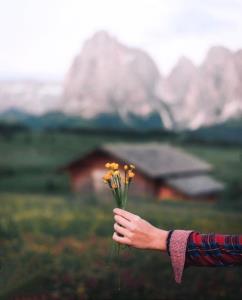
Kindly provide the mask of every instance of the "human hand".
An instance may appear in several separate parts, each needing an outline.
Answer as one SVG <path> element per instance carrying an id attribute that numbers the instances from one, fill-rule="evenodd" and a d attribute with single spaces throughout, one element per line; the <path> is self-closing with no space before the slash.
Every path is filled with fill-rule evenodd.
<path id="1" fill-rule="evenodd" d="M 166 251 L 166 242 L 168 231 L 163 230 L 156 227 L 152 225 L 148 222 L 138 216 L 131 213 L 127 211 L 117 208 L 113 210 L 114 214 L 114 218 L 116 222 L 114 225 L 114 229 L 115 231 L 113 235 L 113 240 L 120 243 L 142 249 L 150 249 L 157 250 Z"/>

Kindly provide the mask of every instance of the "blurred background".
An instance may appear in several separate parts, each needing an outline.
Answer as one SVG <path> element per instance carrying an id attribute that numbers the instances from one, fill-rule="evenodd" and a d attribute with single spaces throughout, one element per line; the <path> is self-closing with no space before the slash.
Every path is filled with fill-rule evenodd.
<path id="1" fill-rule="evenodd" d="M 196 230 L 202 232 L 241 233 L 242 223 L 242 2 L 238 0 L 135 0 L 131 1 L 65 0 L 38 1 L 24 0 L 0 1 L 0 254 L 0 299 L 150 299 L 241 299 L 242 293 L 241 280 L 242 270 L 238 268 L 211 269 L 201 268 L 187 268 L 182 286 L 175 284 L 169 258 L 159 253 L 122 248 L 119 262 L 112 254 L 113 217 L 112 210 L 115 204 L 103 190 L 101 157 L 104 161 L 107 155 L 121 163 L 137 161 L 136 195 L 130 195 L 128 209 L 160 227 L 167 229 L 179 228 Z M 179 183 L 171 178 L 170 159 L 175 170 L 180 169 L 181 153 L 187 156 L 189 166 L 192 158 L 210 167 L 196 170 L 188 181 L 184 176 L 185 169 L 178 175 Z M 162 158 L 167 172 L 158 178 L 149 178 L 154 162 L 149 163 L 152 156 L 157 158 L 156 163 L 163 170 Z M 139 149 L 153 149 L 143 159 L 147 166 L 147 175 L 139 164 Z M 154 191 L 159 180 L 160 193 L 145 193 L 147 183 Z M 124 145 L 133 151 L 131 157 L 120 150 Z M 175 152 L 169 157 L 169 151 L 162 152 L 168 144 Z M 196 175 L 196 193 L 189 180 L 193 180 Z M 109 152 L 100 152 L 100 147 L 107 147 Z M 119 277 L 121 281 L 121 291 L 117 290 Z"/>

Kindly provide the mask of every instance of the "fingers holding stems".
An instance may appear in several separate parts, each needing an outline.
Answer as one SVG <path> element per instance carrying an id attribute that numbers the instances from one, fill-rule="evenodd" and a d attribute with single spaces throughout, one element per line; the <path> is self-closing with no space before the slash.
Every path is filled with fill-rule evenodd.
<path id="1" fill-rule="evenodd" d="M 137 217 L 138 216 L 125 210 L 119 208 L 115 208 L 113 211 L 115 215 L 118 215 L 130 221 Z"/>
<path id="2" fill-rule="evenodd" d="M 114 225 L 114 229 L 115 231 L 113 235 L 113 240 L 119 243 L 131 246 L 142 249 L 150 249 L 157 250 L 166 251 L 166 240 L 168 233 L 167 231 L 158 228 L 150 224 L 150 223 L 136 215 L 121 209 L 117 208 L 113 210 L 114 214 L 114 218 L 116 222 Z"/>
<path id="3" fill-rule="evenodd" d="M 126 237 L 118 235 L 115 231 L 113 234 L 113 240 L 121 244 L 126 245 L 131 245 L 131 243 L 130 239 L 129 239 Z"/>

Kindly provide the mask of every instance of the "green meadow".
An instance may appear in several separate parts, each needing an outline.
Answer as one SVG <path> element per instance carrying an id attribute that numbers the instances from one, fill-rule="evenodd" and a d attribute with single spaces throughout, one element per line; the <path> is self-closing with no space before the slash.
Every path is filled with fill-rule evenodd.
<path id="1" fill-rule="evenodd" d="M 240 299 L 242 269 L 238 268 L 211 269 L 203 268 L 189 268 L 185 271 L 183 285 L 178 285 L 174 282 L 169 259 L 167 255 L 163 253 L 124 248 L 118 261 L 112 251 L 112 244 L 111 237 L 113 232 L 112 205 L 98 203 L 94 205 L 91 199 L 71 201 L 67 198 L 58 196 L 20 194 L 1 194 L 0 230 L 1 238 L 1 254 L 0 291 L 1 299 L 16 299 L 21 296 L 31 300 L 33 296 L 46 299 L 190 299 L 194 297 L 198 299 Z M 237 211 L 226 212 L 218 209 L 210 204 L 201 204 L 173 202 L 167 201 L 159 204 L 145 201 L 130 201 L 129 209 L 158 226 L 165 228 L 188 228 L 204 232 L 218 231 L 229 233 L 240 233 L 242 226 L 242 220 L 241 213 Z M 119 277 L 121 282 L 121 290 L 117 291 Z"/>
<path id="2" fill-rule="evenodd" d="M 57 132 L 24 132 L 7 135 L 0 135 L 0 191 L 43 193 L 49 193 L 60 194 L 69 192 L 68 178 L 65 174 L 58 172 L 58 169 L 73 159 L 78 158 L 99 145 L 106 142 L 147 142 L 151 141 L 171 143 L 211 163 L 214 167 L 214 176 L 228 184 L 226 191 L 232 192 L 233 198 L 227 200 L 231 203 L 240 198 L 241 193 L 242 169 L 242 147 L 237 145 L 203 144 L 189 142 L 182 142 L 182 138 L 160 134 L 152 135 L 121 135 L 117 134 L 83 133 L 78 134 Z"/>
<path id="3" fill-rule="evenodd" d="M 182 285 L 178 285 L 174 282 L 169 257 L 164 253 L 123 248 L 119 259 L 114 255 L 111 237 L 113 232 L 112 210 L 114 205 L 91 195 L 75 197 L 70 194 L 67 175 L 59 172 L 59 168 L 71 159 L 79 157 L 103 142 L 135 141 L 136 142 L 151 141 L 170 142 L 214 164 L 214 176 L 226 183 L 226 189 L 216 203 L 169 201 L 157 202 L 156 199 L 130 199 L 128 209 L 146 219 L 155 225 L 168 229 L 174 228 L 191 229 L 203 232 L 242 233 L 242 149 L 237 146 L 185 143 L 178 139 L 159 136 L 142 139 L 142 137 L 81 134 L 73 134 L 50 132 L 24 133 L 7 136 L 0 136 L 0 299 L 104 299 L 142 299 L 146 300 L 179 299 L 241 299 L 242 290 L 241 286 L 242 268 L 186 268 Z M 119 278 L 121 283 L 121 291 L 117 290 Z"/>

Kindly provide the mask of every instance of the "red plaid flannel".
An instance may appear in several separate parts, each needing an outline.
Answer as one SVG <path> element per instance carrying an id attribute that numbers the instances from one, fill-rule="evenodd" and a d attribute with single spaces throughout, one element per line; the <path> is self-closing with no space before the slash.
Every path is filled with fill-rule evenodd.
<path id="1" fill-rule="evenodd" d="M 184 267 L 191 266 L 203 266 L 218 267 L 229 266 L 242 265 L 242 235 L 227 235 L 211 233 L 207 234 L 202 234 L 195 232 L 180 230 L 175 230 L 172 234 L 170 241 L 169 249 L 176 282 L 180 283 L 182 278 Z"/>
<path id="2" fill-rule="evenodd" d="M 227 235 L 211 233 L 209 234 L 201 234 L 197 232 L 190 233 L 187 243 L 186 256 L 186 266 L 192 265 L 195 266 L 227 266 L 242 265 L 242 235 Z"/>

